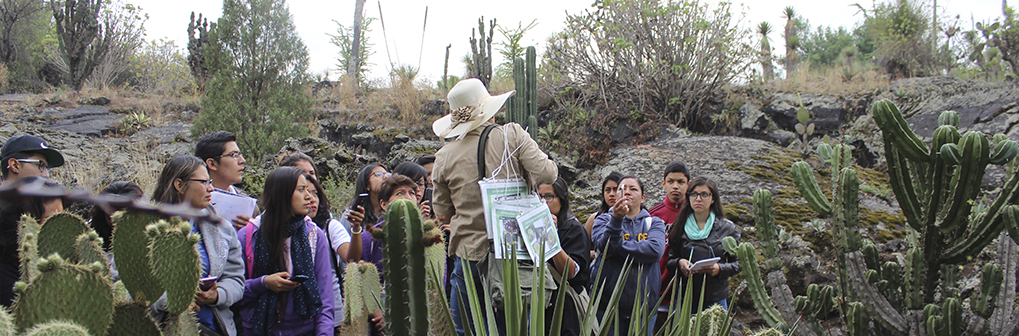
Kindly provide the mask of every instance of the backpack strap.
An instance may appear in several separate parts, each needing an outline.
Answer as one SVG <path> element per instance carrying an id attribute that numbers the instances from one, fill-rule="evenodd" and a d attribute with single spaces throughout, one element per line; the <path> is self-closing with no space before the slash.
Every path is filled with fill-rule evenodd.
<path id="1" fill-rule="evenodd" d="M 487 175 L 486 169 L 485 154 L 485 150 L 487 146 L 487 141 L 490 133 L 492 129 L 499 126 L 491 124 L 487 125 L 480 135 L 478 147 L 478 169 L 479 180 L 484 179 Z"/>

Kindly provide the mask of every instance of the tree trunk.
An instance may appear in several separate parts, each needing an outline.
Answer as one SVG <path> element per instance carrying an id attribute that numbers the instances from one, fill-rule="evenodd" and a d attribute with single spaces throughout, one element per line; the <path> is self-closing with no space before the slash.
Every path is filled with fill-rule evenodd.
<path id="1" fill-rule="evenodd" d="M 361 57 L 361 39 L 363 20 L 363 10 L 366 0 L 356 0 L 353 27 L 353 37 L 351 43 L 351 50 L 348 62 L 347 75 L 350 76 L 356 88 L 359 84 L 359 76 Z"/>

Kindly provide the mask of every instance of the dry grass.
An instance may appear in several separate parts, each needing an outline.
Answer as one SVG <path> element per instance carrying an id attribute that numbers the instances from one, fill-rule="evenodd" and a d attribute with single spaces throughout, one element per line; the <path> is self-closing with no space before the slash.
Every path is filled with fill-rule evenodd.
<path id="1" fill-rule="evenodd" d="M 399 81 L 392 86 L 358 91 L 350 81 L 341 81 L 336 83 L 328 95 L 322 108 L 340 110 L 342 115 L 348 121 L 365 122 L 385 126 L 408 127 L 420 126 L 422 122 L 429 121 L 435 117 L 421 114 L 421 110 L 425 103 L 431 100 L 443 98 L 437 90 L 428 87 L 427 83 L 421 82 Z"/>
<path id="2" fill-rule="evenodd" d="M 168 110 L 166 107 L 190 104 L 200 107 L 201 96 L 193 93 L 174 95 L 151 94 L 135 92 L 130 90 L 117 88 L 92 88 L 86 87 L 80 91 L 69 95 L 64 99 L 75 103 L 81 98 L 104 96 L 110 98 L 111 102 L 108 106 L 111 111 L 126 113 L 143 113 L 151 119 L 153 125 L 162 125 L 170 121 L 180 119 L 179 111 Z"/>
<path id="3" fill-rule="evenodd" d="M 778 91 L 824 94 L 835 94 L 839 95 L 869 92 L 888 88 L 890 83 L 887 75 L 880 73 L 874 69 L 861 66 L 857 66 L 851 79 L 849 79 L 843 65 L 808 71 L 796 72 L 789 78 L 775 80 L 764 85 Z"/>

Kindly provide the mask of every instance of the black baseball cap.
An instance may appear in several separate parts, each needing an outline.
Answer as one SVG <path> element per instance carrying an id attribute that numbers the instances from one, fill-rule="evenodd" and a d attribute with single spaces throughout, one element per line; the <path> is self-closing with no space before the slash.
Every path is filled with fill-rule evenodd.
<path id="1" fill-rule="evenodd" d="M 10 139 L 5 143 L 0 151 L 0 161 L 6 161 L 17 153 L 24 152 L 41 154 L 45 156 L 49 167 L 58 167 L 64 165 L 64 158 L 58 151 L 50 148 L 46 141 L 38 137 L 30 135 L 22 135 Z"/>

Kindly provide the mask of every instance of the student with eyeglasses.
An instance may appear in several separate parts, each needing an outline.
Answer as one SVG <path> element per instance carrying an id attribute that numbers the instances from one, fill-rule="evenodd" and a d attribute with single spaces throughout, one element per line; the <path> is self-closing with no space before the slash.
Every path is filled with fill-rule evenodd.
<path id="1" fill-rule="evenodd" d="M 415 200 L 418 204 L 420 211 L 425 218 L 433 218 L 430 203 L 430 199 L 426 200 L 424 198 L 427 187 L 427 180 L 429 173 L 424 167 L 414 162 L 403 162 L 396 166 L 393 171 L 394 174 L 406 176 L 412 180 L 415 184 L 417 199 Z"/>
<path id="2" fill-rule="evenodd" d="M 669 260 L 666 266 L 679 272 L 682 287 L 688 285 L 688 279 L 693 278 L 694 294 L 692 298 L 695 312 L 717 304 L 727 310 L 728 278 L 741 272 L 737 257 L 726 252 L 722 246 L 722 239 L 728 236 L 740 241 L 741 233 L 734 223 L 726 219 L 716 182 L 709 178 L 701 176 L 693 179 L 690 183 L 684 205 L 677 216 L 669 234 Z M 691 265 L 698 261 L 716 257 L 721 258 L 718 262 L 697 271 L 691 271 Z M 700 300 L 700 296 L 702 283 L 706 283 L 704 291 L 704 305 L 699 309 L 695 306 Z"/>
<path id="3" fill-rule="evenodd" d="M 553 268 L 559 275 L 567 274 L 567 285 L 573 290 L 567 292 L 563 306 L 560 334 L 565 336 L 572 335 L 581 335 L 581 320 L 582 316 L 578 314 L 578 309 L 584 309 L 581 298 L 590 296 L 585 289 L 588 287 L 590 274 L 588 271 L 591 260 L 590 251 L 592 247 L 592 243 L 586 230 L 580 222 L 572 213 L 570 209 L 570 196 L 567 184 L 562 178 L 558 178 L 552 184 L 538 183 L 536 187 L 537 194 L 544 200 L 555 221 L 558 236 L 560 241 L 561 251 L 550 259 L 548 266 Z M 551 295 L 552 299 L 550 306 L 546 308 L 545 325 L 551 327 L 558 290 L 545 295 Z M 554 276 L 560 289 L 567 288 L 558 283 L 562 276 Z M 550 330 L 545 330 L 548 335 Z"/>
<path id="4" fill-rule="evenodd" d="M 351 242 L 360 241 L 364 228 L 363 224 L 371 225 L 378 222 L 382 216 L 383 210 L 379 204 L 379 194 L 383 181 L 392 175 L 381 164 L 371 163 L 362 168 L 355 182 L 354 196 L 350 203 L 346 205 L 346 209 L 340 217 L 340 222 L 350 237 Z M 357 262 L 355 258 L 360 256 L 363 246 L 356 246 L 350 245 L 345 262 Z"/>
<path id="5" fill-rule="evenodd" d="M 237 214 L 235 218 L 229 219 L 236 229 L 244 227 L 251 218 L 257 214 L 257 200 L 248 196 L 232 185 L 242 182 L 246 161 L 238 145 L 234 134 L 226 131 L 216 131 L 202 136 L 198 139 L 195 149 L 195 156 L 202 160 L 208 168 L 210 178 L 214 181 L 213 204 L 220 202 L 221 198 L 231 197 L 239 198 L 256 210 L 251 214 Z"/>
<path id="6" fill-rule="evenodd" d="M 48 178 L 50 169 L 62 166 L 64 162 L 64 158 L 59 151 L 52 149 L 46 141 L 38 137 L 30 135 L 24 135 L 11 138 L 5 142 L 0 153 L 0 171 L 4 184 L 24 177 L 33 176 Z"/>
<path id="7" fill-rule="evenodd" d="M 200 234 L 201 240 L 196 244 L 201 260 L 201 277 L 218 277 L 215 282 L 208 290 L 199 290 L 195 296 L 195 304 L 199 306 L 196 315 L 203 335 L 237 335 L 235 323 L 230 307 L 241 299 L 244 292 L 243 263 L 241 246 L 236 231 L 225 218 L 217 221 L 191 220 L 192 233 Z M 171 159 L 164 167 L 160 175 L 153 196 L 153 201 L 165 204 L 187 204 L 194 208 L 211 210 L 211 198 L 214 182 L 202 160 L 192 156 L 178 156 Z M 166 296 L 164 295 L 153 304 L 152 309 L 159 314 L 165 314 Z"/>

